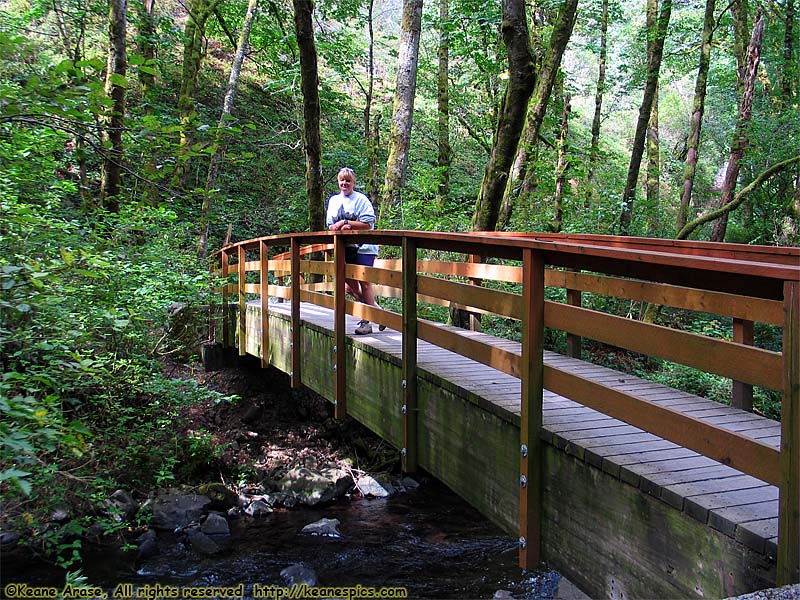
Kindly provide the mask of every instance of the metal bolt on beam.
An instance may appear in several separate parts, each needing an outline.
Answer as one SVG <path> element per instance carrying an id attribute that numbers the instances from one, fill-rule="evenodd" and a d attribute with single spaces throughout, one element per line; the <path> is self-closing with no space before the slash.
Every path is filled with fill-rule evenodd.
<path id="1" fill-rule="evenodd" d="M 337 369 L 337 367 L 335 363 L 333 366 L 333 371 L 336 371 Z"/>
<path id="2" fill-rule="evenodd" d="M 520 449 L 522 458 L 523 457 L 527 457 L 528 453 L 528 448 L 526 444 L 522 444 Z"/>
<path id="3" fill-rule="evenodd" d="M 521 475 L 520 478 L 520 484 L 522 488 L 525 488 L 527 485 L 527 478 L 525 475 Z"/>
<path id="4" fill-rule="evenodd" d="M 406 448 L 402 448 L 401 451 L 401 456 L 404 457 L 407 455 L 407 450 Z"/>
<path id="5" fill-rule="evenodd" d="M 405 379 L 403 379 L 401 383 L 402 388 L 403 390 L 407 389 L 407 380 Z"/>
<path id="6" fill-rule="evenodd" d="M 401 412 L 404 416 L 407 412 L 407 405 L 405 404 L 403 404 L 401 408 Z"/>
<path id="7" fill-rule="evenodd" d="M 334 345 L 332 350 L 334 354 L 335 353 L 337 352 L 337 347 L 338 346 Z"/>
<path id="8" fill-rule="evenodd" d="M 527 542 L 525 537 L 521 535 L 518 541 L 520 548 L 525 549 L 527 546 Z"/>

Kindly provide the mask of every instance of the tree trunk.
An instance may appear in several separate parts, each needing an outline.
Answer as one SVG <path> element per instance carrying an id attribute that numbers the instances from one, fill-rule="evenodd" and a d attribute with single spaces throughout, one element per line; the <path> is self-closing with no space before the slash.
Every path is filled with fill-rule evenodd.
<path id="1" fill-rule="evenodd" d="M 798 77 L 800 73 L 797 62 L 794 58 L 794 35 L 793 30 L 795 13 L 794 0 L 786 0 L 785 17 L 785 26 L 783 56 L 783 60 L 781 76 L 781 87 L 782 101 L 784 106 L 788 106 L 798 86 Z"/>
<path id="2" fill-rule="evenodd" d="M 198 243 L 198 255 L 201 260 L 205 259 L 207 255 L 209 224 L 212 207 L 212 198 L 215 193 L 216 183 L 220 165 L 226 148 L 225 131 L 232 112 L 244 58 L 248 45 L 253 22 L 257 12 L 258 0 L 249 0 L 248 6 L 238 41 L 232 65 L 217 131 L 212 155 L 210 161 L 201 211 L 200 228 L 200 237 Z"/>
<path id="3" fill-rule="evenodd" d="M 520 203 L 525 203 L 534 187 L 534 171 L 528 168 L 531 155 L 538 142 L 539 135 L 554 84 L 560 68 L 560 63 L 575 24 L 578 0 L 565 0 L 560 10 L 552 31 L 550 42 L 538 74 L 532 94 L 525 127 L 523 143 L 519 145 L 515 161 L 517 182 L 521 179 L 522 183 L 519 193 L 515 193 L 515 181 L 510 181 L 504 188 L 505 197 L 503 201 L 501 227 L 506 227 L 510 221 L 515 195 Z"/>
<path id="4" fill-rule="evenodd" d="M 746 61 L 749 35 L 750 31 L 748 23 L 748 0 L 732 0 L 731 5 L 731 12 L 733 20 L 734 40 L 733 49 L 737 64 L 737 91 L 739 102 L 744 94 L 744 84 L 746 77 Z"/>
<path id="5" fill-rule="evenodd" d="M 374 27 L 373 18 L 374 0 L 369 0 L 368 7 L 368 24 L 369 46 L 368 69 L 368 85 L 364 113 L 364 137 L 367 156 L 367 163 L 366 184 L 369 196 L 375 204 L 380 201 L 379 192 L 378 161 L 379 143 L 379 131 L 378 127 L 380 118 L 379 112 L 376 116 L 374 126 L 371 119 L 374 94 L 374 74 L 375 70 L 374 59 Z M 379 206 L 376 206 L 375 210 L 379 212 Z"/>
<path id="6" fill-rule="evenodd" d="M 181 188 L 186 188 L 190 159 L 190 149 L 193 143 L 192 128 L 196 115 L 194 103 L 194 96 L 197 86 L 200 68 L 204 54 L 204 41 L 206 24 L 220 0 L 191 0 L 188 6 L 189 15 L 186 22 L 184 36 L 184 47 L 180 86 L 178 100 L 178 110 L 180 122 L 180 137 L 176 160 L 176 164 L 172 179 L 172 185 Z"/>
<path id="7" fill-rule="evenodd" d="M 325 231 L 325 209 L 322 191 L 319 80 L 313 24 L 313 7 L 312 0 L 293 0 L 295 16 L 295 24 L 301 67 L 301 85 L 303 97 L 304 131 L 304 142 L 306 158 L 306 188 L 308 204 L 308 216 L 310 231 Z"/>
<path id="8" fill-rule="evenodd" d="M 647 236 L 657 237 L 659 222 L 660 200 L 659 196 L 660 172 L 659 115 L 658 88 L 654 98 L 649 121 L 646 139 L 647 149 L 646 194 L 648 210 L 647 227 Z"/>
<path id="9" fill-rule="evenodd" d="M 764 29 L 763 15 L 759 9 L 753 29 L 747 53 L 745 76 L 743 87 L 744 92 L 740 102 L 737 124 L 733 139 L 724 181 L 717 208 L 721 208 L 732 201 L 740 169 L 740 163 L 747 145 L 747 129 L 752 116 L 752 108 L 754 96 L 754 91 L 760 58 Z M 711 234 L 710 241 L 719 242 L 724 241 L 728 219 L 727 211 L 716 221 Z"/>
<path id="10" fill-rule="evenodd" d="M 619 221 L 619 230 L 622 235 L 629 235 L 633 211 L 633 206 L 642 158 L 644 153 L 645 138 L 651 110 L 657 89 L 659 73 L 662 59 L 664 43 L 672 9 L 672 0 L 662 0 L 661 11 L 659 16 L 653 28 L 648 28 L 648 39 L 653 41 L 648 42 L 647 75 L 642 103 L 640 107 L 626 182 L 622 198 L 623 205 Z M 652 3 L 658 0 L 649 0 L 649 7 Z"/>
<path id="11" fill-rule="evenodd" d="M 589 208 L 592 204 L 591 200 L 594 195 L 595 179 L 595 172 L 599 156 L 599 140 L 601 123 L 602 105 L 605 88 L 607 61 L 608 2 L 608 0 L 602 0 L 600 31 L 599 67 L 595 97 L 595 107 L 591 129 L 591 136 L 588 173 L 587 178 L 589 188 L 585 198 L 585 208 Z"/>
<path id="12" fill-rule="evenodd" d="M 449 0 L 440 0 L 439 25 L 438 68 L 438 157 L 437 164 L 439 171 L 438 175 L 439 179 L 437 194 L 440 208 L 444 208 L 447 204 L 450 192 L 450 168 L 452 151 L 450 146 L 449 125 L 450 116 L 449 109 Z"/>
<path id="13" fill-rule="evenodd" d="M 138 52 L 145 60 L 146 69 L 139 69 L 138 74 L 139 79 L 142 89 L 142 94 L 146 96 L 154 84 L 155 80 L 155 76 L 150 72 L 150 65 L 155 58 L 156 54 L 156 47 L 154 41 L 156 37 L 155 10 L 155 0 L 143 0 L 138 6 L 138 23 L 139 35 L 137 36 L 138 44 Z"/>
<path id="14" fill-rule="evenodd" d="M 563 190 L 566 179 L 566 174 L 569 168 L 569 162 L 567 159 L 567 140 L 569 129 L 569 115 L 571 111 L 571 97 L 568 93 L 564 98 L 564 106 L 563 110 L 560 134 L 557 145 L 558 149 L 558 159 L 556 171 L 555 200 L 554 232 L 561 232 L 563 225 Z"/>
<path id="15" fill-rule="evenodd" d="M 395 96 L 385 179 L 380 211 L 379 222 L 384 222 L 384 212 L 400 205 L 401 192 L 405 181 L 408 159 L 416 86 L 423 1 L 419 0 L 404 0 L 404 6 L 401 27 Z"/>
<path id="16" fill-rule="evenodd" d="M 691 118 L 691 129 L 689 134 L 688 145 L 676 230 L 680 231 L 687 222 L 698 158 L 700 139 L 711 54 L 714 23 L 715 0 L 706 0 L 700 59 L 695 88 Z"/>
<path id="17" fill-rule="evenodd" d="M 119 212 L 119 199 L 123 154 L 123 133 L 125 113 L 126 85 L 125 77 L 127 64 L 126 41 L 127 21 L 126 0 L 109 0 L 109 39 L 110 43 L 105 84 L 105 93 L 113 102 L 110 112 L 105 116 L 102 137 L 106 152 L 103 162 L 100 193 L 101 204 L 111 212 Z"/>
<path id="18" fill-rule="evenodd" d="M 508 54 L 509 78 L 494 136 L 492 153 L 486 166 L 473 218 L 473 230 L 492 231 L 496 227 L 500 208 L 509 173 L 525 122 L 526 110 L 537 79 L 533 69 L 533 59 L 529 45 L 529 39 L 524 0 L 503 0 L 502 7 L 503 12 L 502 31 Z"/>

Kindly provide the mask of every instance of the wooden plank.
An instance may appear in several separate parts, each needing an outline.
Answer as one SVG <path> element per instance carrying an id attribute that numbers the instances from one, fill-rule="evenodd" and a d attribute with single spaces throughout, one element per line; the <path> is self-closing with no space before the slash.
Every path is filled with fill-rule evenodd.
<path id="1" fill-rule="evenodd" d="M 708 523 L 711 527 L 732 537 L 735 537 L 735 530 L 740 523 L 765 519 L 772 517 L 778 510 L 778 500 L 767 501 L 735 506 L 726 507 L 718 509 L 709 513 Z"/>
<path id="2" fill-rule="evenodd" d="M 778 482 L 778 453 L 772 448 L 736 433 L 719 429 L 700 420 L 665 406 L 643 400 L 631 395 L 604 387 L 584 378 L 545 366 L 545 384 L 548 389 L 577 400 L 586 405 L 667 439 L 774 484 Z"/>
<path id="3" fill-rule="evenodd" d="M 761 486 L 740 490 L 722 491 L 692 496 L 685 499 L 684 512 L 701 522 L 706 523 L 709 519 L 710 513 L 725 508 L 733 507 L 768 501 L 778 501 L 778 487 L 762 484 Z"/>
<path id="4" fill-rule="evenodd" d="M 418 327 L 417 310 L 417 294 L 418 278 L 416 270 L 417 248 L 414 240 L 404 238 L 402 250 L 403 255 L 402 262 L 403 269 L 402 276 L 403 297 L 402 304 L 402 360 L 403 386 L 402 396 L 403 446 L 401 450 L 401 467 L 404 472 L 411 473 L 416 472 L 418 465 L 418 452 L 417 443 L 418 439 L 417 424 L 418 417 L 417 396 L 417 331 Z"/>
<path id="5" fill-rule="evenodd" d="M 292 238 L 291 243 L 291 311 L 291 328 L 292 344 L 291 363 L 292 367 L 291 376 L 291 385 L 293 389 L 300 389 L 301 385 L 301 324 L 300 291 L 300 246 L 298 238 Z"/>
<path id="6" fill-rule="evenodd" d="M 779 325 L 783 324 L 781 303 L 777 301 L 665 284 L 617 278 L 600 275 L 560 271 L 562 281 L 548 284 L 594 293 L 702 312 Z"/>
<path id="7" fill-rule="evenodd" d="M 742 381 L 734 380 L 733 385 L 731 401 L 732 406 L 747 411 L 752 411 L 753 399 L 753 386 Z M 745 320 L 738 318 L 733 318 L 733 341 L 737 343 L 752 346 L 754 342 L 754 322 L 751 320 Z"/>
<path id="8" fill-rule="evenodd" d="M 541 253 L 525 250 L 523 254 L 523 289 L 521 382 L 520 455 L 520 537 L 519 566 L 524 569 L 532 569 L 538 567 L 541 555 L 542 505 L 542 447 L 541 440 L 544 366 L 543 359 L 544 327 L 544 261 Z"/>
<path id="9" fill-rule="evenodd" d="M 800 582 L 800 283 L 787 281 L 784 285 L 784 307 L 783 366 L 784 388 L 782 397 L 781 430 L 780 487 L 781 493 L 780 502 L 778 544 L 778 585 Z"/>
<path id="10" fill-rule="evenodd" d="M 471 332 L 455 333 L 429 321 L 419 320 L 418 329 L 419 338 L 441 347 L 458 353 L 471 359 L 516 377 L 520 377 L 520 357 L 512 353 L 475 340 L 468 335 Z"/>
<path id="11" fill-rule="evenodd" d="M 444 279 L 425 276 L 418 276 L 418 287 L 421 294 L 446 299 L 464 305 L 480 308 L 502 316 L 521 319 L 523 300 L 520 295 L 466 284 L 449 281 Z"/>
<path id="12" fill-rule="evenodd" d="M 765 487 L 767 484 L 760 480 L 748 475 L 735 475 L 735 476 L 671 484 L 662 488 L 661 499 L 682 511 L 685 499 L 694 496 L 699 496 L 722 492 L 730 492 Z"/>
<path id="13" fill-rule="evenodd" d="M 545 310 L 545 322 L 547 326 L 566 331 L 629 350 L 694 367 L 706 371 L 775 390 L 781 390 L 783 386 L 781 357 L 778 353 L 656 325 L 644 323 L 591 310 L 546 301 Z"/>

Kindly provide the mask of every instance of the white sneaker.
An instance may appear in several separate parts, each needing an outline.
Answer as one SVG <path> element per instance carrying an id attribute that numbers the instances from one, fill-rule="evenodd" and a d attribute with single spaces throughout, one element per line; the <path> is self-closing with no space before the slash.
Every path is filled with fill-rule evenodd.
<path id="1" fill-rule="evenodd" d="M 361 320 L 356 328 L 355 327 L 354 333 L 358 335 L 365 335 L 373 333 L 372 324 L 367 320 Z"/>

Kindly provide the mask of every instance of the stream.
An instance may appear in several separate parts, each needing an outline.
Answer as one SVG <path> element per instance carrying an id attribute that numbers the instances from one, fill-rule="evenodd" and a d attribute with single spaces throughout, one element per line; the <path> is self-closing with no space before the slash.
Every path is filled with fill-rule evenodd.
<path id="1" fill-rule="evenodd" d="M 231 521 L 231 538 L 221 553 L 204 557 L 184 548 L 169 532 L 158 535 L 159 554 L 136 565 L 134 554 L 107 549 L 87 554 L 83 569 L 89 585 L 101 586 L 110 598 L 131 596 L 165 598 L 180 591 L 179 597 L 188 597 L 187 588 L 240 587 L 229 592 L 234 598 L 277 597 L 277 587 L 293 583 L 280 575 L 285 568 L 301 563 L 315 574 L 318 587 L 406 588 L 408 598 L 505 598 L 532 599 L 562 597 L 558 592 L 561 576 L 554 571 L 524 573 L 517 565 L 517 541 L 509 537 L 439 482 L 429 480 L 415 490 L 381 499 L 358 497 L 322 507 L 281 509 L 259 519 L 243 518 Z M 2 591 L 9 583 L 22 582 L 32 586 L 64 587 L 64 573 L 56 568 L 28 561 L 10 565 L 4 557 L 2 567 Z M 323 518 L 338 519 L 341 537 L 324 537 L 299 533 L 304 526 Z"/>

